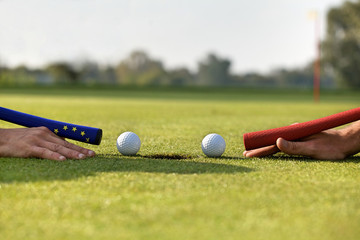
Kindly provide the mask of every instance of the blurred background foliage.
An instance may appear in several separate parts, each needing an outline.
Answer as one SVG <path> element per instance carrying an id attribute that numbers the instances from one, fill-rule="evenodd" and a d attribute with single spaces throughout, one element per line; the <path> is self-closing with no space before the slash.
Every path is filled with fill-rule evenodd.
<path id="1" fill-rule="evenodd" d="M 346 2 L 339 8 L 333 8 L 328 12 L 327 17 L 328 26 L 327 31 L 327 37 L 324 43 L 324 59 L 327 64 L 329 64 L 330 68 L 333 72 L 335 79 L 339 80 L 340 83 L 352 88 L 360 89 L 360 1 L 355 2 Z"/>
<path id="2" fill-rule="evenodd" d="M 116 65 L 101 65 L 96 62 L 87 60 L 79 62 L 53 62 L 40 69 L 31 69 L 26 66 L 20 66 L 13 68 L 7 67 L 5 63 L 0 60 L 0 86 L 60 85 L 115 85 L 154 86 L 231 86 L 265 88 L 313 88 L 313 61 L 304 66 L 293 69 L 277 69 L 265 74 L 255 72 L 241 73 L 232 73 L 230 60 L 212 53 L 207 54 L 198 64 L 195 70 L 185 68 L 169 69 L 159 60 L 153 58 L 146 51 L 136 50 Z M 332 89 L 343 88 L 360 89 L 360 0 L 353 2 L 345 2 L 341 6 L 330 9 L 327 15 L 327 35 L 322 44 L 321 73 L 321 88 L 326 89 Z"/>

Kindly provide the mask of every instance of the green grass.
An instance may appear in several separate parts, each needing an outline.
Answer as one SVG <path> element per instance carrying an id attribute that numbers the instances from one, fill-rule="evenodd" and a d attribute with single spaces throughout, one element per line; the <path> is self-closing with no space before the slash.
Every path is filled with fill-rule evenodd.
<path id="1" fill-rule="evenodd" d="M 158 90 L 154 89 L 98 90 L 63 89 L 0 90 L 0 101 L 2 106 L 54 119 L 102 128 L 104 132 L 102 144 L 98 146 L 80 145 L 92 148 L 98 153 L 97 157 L 88 160 L 59 162 L 36 159 L 0 158 L 0 239 L 275 239 L 360 239 L 360 157 L 356 156 L 340 162 L 311 160 L 306 158 L 281 155 L 260 159 L 243 159 L 243 153 L 242 133 L 266 129 L 309 120 L 356 107 L 360 100 L 359 93 L 325 93 L 320 104 L 313 104 L 310 92 L 278 91 L 274 92 L 225 89 Z M 142 148 L 136 157 L 124 157 L 118 153 L 115 145 L 117 136 L 124 131 L 135 131 L 142 140 Z M 220 133 L 228 145 L 223 158 L 207 158 L 202 154 L 200 144 L 203 137 L 210 132 Z M 0 127 L 16 127 L 10 123 L 0 122 Z M 177 155 L 185 159 L 174 159 Z"/>

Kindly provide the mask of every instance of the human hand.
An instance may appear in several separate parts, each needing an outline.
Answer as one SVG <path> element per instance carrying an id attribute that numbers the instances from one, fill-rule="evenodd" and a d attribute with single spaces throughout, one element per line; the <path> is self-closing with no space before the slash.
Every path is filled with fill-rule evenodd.
<path id="1" fill-rule="evenodd" d="M 275 145 L 265 147 L 246 151 L 242 154 L 246 157 L 263 157 L 271 155 L 281 151 L 290 155 L 300 155 L 322 160 L 340 160 L 353 155 L 360 151 L 360 120 L 347 128 L 339 130 L 330 129 L 306 138 L 301 139 L 298 141 L 288 141 L 282 138 L 278 138 Z"/>
<path id="2" fill-rule="evenodd" d="M 95 152 L 91 150 L 83 148 L 68 142 L 58 136 L 45 127 L 37 127 L 35 128 L 2 129 L 0 129 L 0 157 L 34 157 L 62 161 L 68 158 L 75 159 L 83 159 L 87 157 L 95 156 Z"/>

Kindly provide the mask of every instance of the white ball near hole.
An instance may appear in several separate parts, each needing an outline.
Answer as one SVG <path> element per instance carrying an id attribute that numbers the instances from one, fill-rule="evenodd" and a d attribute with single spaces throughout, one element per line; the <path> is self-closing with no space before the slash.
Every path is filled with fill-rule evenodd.
<path id="1" fill-rule="evenodd" d="M 140 138 L 134 133 L 132 132 L 123 132 L 117 139 L 117 148 L 120 153 L 124 155 L 129 156 L 136 155 L 136 153 L 140 150 L 141 144 Z"/>
<path id="2" fill-rule="evenodd" d="M 219 157 L 224 153 L 226 146 L 226 145 L 225 141 L 222 136 L 218 135 L 219 134 L 211 133 L 213 134 L 209 134 L 203 138 L 201 146 L 202 146 L 202 150 L 205 155 L 209 157 Z"/>

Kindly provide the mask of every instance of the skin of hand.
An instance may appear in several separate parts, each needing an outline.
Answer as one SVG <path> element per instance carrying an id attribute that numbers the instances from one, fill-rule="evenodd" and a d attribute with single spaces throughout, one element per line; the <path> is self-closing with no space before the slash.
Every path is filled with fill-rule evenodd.
<path id="1" fill-rule="evenodd" d="M 338 130 L 333 129 L 327 130 L 322 132 L 300 140 L 298 141 L 288 141 L 282 138 L 278 138 L 275 145 L 265 147 L 246 151 L 242 154 L 246 157 L 263 157 L 271 155 L 281 151 L 290 155 L 300 155 L 322 160 L 341 160 L 360 152 L 360 121 L 358 121 L 346 128 Z"/>
<path id="2" fill-rule="evenodd" d="M 34 128 L 1 129 L 0 130 L 0 157 L 20 157 L 24 158 L 33 157 L 62 161 L 68 158 L 73 159 L 83 159 L 87 157 L 95 156 L 95 152 L 70 143 L 59 137 L 45 127 L 36 127 Z"/>

